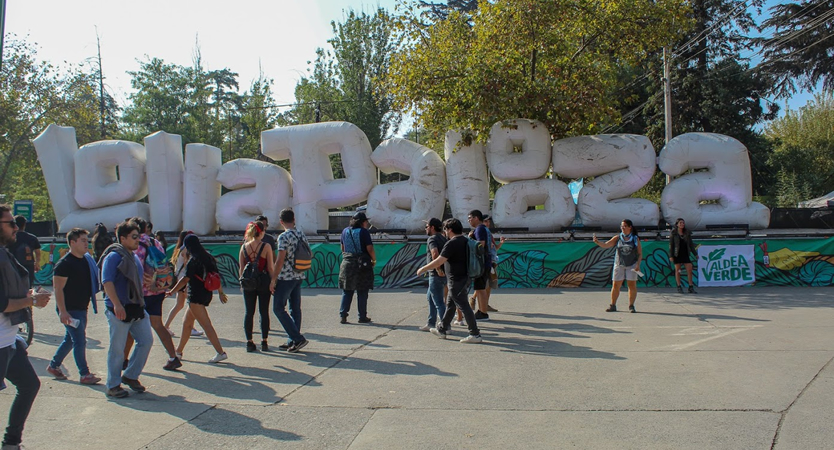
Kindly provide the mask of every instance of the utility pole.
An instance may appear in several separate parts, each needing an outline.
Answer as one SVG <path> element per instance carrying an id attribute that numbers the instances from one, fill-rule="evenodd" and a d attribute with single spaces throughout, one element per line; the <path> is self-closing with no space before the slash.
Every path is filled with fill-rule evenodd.
<path id="1" fill-rule="evenodd" d="M 667 47 L 664 47 L 663 52 L 663 58 L 664 76 L 663 80 L 664 84 L 664 101 L 665 123 L 665 142 L 667 145 L 672 138 L 672 109 L 671 86 L 671 68 L 670 53 Z M 671 179 L 670 175 L 666 175 L 666 184 L 670 183 Z"/>
<path id="2" fill-rule="evenodd" d="M 4 30 L 5 26 L 6 6 L 6 0 L 0 0 L 0 70 L 2 70 L 3 53 L 4 37 L 5 32 Z"/>

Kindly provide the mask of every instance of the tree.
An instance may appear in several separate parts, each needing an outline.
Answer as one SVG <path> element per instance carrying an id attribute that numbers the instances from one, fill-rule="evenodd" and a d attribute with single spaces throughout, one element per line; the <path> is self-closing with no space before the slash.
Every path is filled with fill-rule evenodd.
<path id="1" fill-rule="evenodd" d="M 389 88 L 395 97 L 397 108 L 414 111 L 419 126 L 426 128 L 439 140 L 448 129 L 471 130 L 475 139 L 485 141 L 490 127 L 496 122 L 520 117 L 538 120 L 545 124 L 553 136 L 562 137 L 590 133 L 619 118 L 614 97 L 618 68 L 624 64 L 641 60 L 647 54 L 674 40 L 679 30 L 688 27 L 685 2 L 676 0 L 587 2 L 522 0 L 499 0 L 492 2 L 481 1 L 477 10 L 470 15 L 454 11 L 444 20 L 423 27 L 412 9 L 399 18 L 399 26 L 408 44 L 395 56 L 389 80 Z"/>
<path id="2" fill-rule="evenodd" d="M 771 17 L 762 23 L 764 30 L 772 30 L 772 37 L 758 40 L 763 50 L 763 61 L 760 67 L 761 72 L 776 76 L 775 92 L 782 98 L 796 92 L 797 88 L 811 91 L 821 80 L 825 89 L 834 90 L 834 38 L 834 0 L 805 0 L 800 2 L 778 4 L 770 8 Z"/>
<path id="3" fill-rule="evenodd" d="M 814 99 L 797 111 L 788 110 L 784 117 L 775 120 L 765 129 L 765 134 L 773 143 L 774 149 L 768 163 L 778 175 L 777 185 L 778 206 L 795 206 L 799 201 L 825 194 L 830 191 L 834 177 L 834 93 L 828 91 L 816 95 Z"/>
<path id="4" fill-rule="evenodd" d="M 467 13 L 471 13 L 477 10 L 479 0 L 449 0 L 446 2 L 436 2 L 420 0 L 417 5 L 425 10 L 421 15 L 432 22 L 435 22 L 447 19 L 451 12 Z"/>
<path id="5" fill-rule="evenodd" d="M 236 140 L 235 150 L 233 154 L 234 158 L 251 158 L 256 159 L 260 157 L 260 131 L 271 129 L 277 125 L 279 117 L 273 110 L 275 103 L 271 87 L 274 81 L 261 74 L 257 80 L 253 81 L 248 91 L 241 96 L 239 110 L 234 118 L 237 132 L 235 136 Z M 288 168 L 288 162 L 283 161 L 278 163 Z"/>

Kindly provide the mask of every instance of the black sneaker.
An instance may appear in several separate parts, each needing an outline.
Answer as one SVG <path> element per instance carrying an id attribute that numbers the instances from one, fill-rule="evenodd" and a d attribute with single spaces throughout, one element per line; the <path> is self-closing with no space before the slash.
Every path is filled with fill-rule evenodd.
<path id="1" fill-rule="evenodd" d="M 697 293 L 693 285 L 690 285 L 688 288 L 688 293 L 692 294 L 696 294 Z"/>
<path id="2" fill-rule="evenodd" d="M 173 371 L 183 366 L 179 358 L 175 357 L 167 362 L 163 367 L 164 370 Z"/>
<path id="3" fill-rule="evenodd" d="M 265 352 L 269 351 L 269 347 L 267 341 L 266 342 L 265 340 L 261 342 L 261 351 Z"/>
<path id="4" fill-rule="evenodd" d="M 630 313 L 636 313 L 636 310 L 634 306 L 632 305 L 630 305 L 629 308 Z"/>
<path id="5" fill-rule="evenodd" d="M 257 348 L 255 344 L 251 341 L 247 341 L 246 346 L 247 352 L 256 352 L 257 350 Z"/>
<path id="6" fill-rule="evenodd" d="M 476 311 L 474 317 L 475 315 L 475 319 L 479 321 L 489 321 L 489 315 L 485 313 L 479 312 L 481 311 Z"/>
<path id="7" fill-rule="evenodd" d="M 111 388 L 106 390 L 106 396 L 110 397 L 119 398 L 124 398 L 129 396 L 129 393 L 120 386 L 115 386 L 117 387 Z"/>
<path id="8" fill-rule="evenodd" d="M 289 347 L 287 351 L 291 353 L 296 353 L 306 346 L 308 344 L 308 340 L 304 339 L 300 341 L 295 343 L 294 343 Z"/>
<path id="9" fill-rule="evenodd" d="M 615 304 L 612 304 L 604 311 L 609 312 L 615 312 L 617 311 L 616 306 Z"/>
<path id="10" fill-rule="evenodd" d="M 677 288 L 677 293 L 682 294 L 683 294 L 683 291 L 682 286 L 678 285 Z"/>
<path id="11" fill-rule="evenodd" d="M 371 323 L 372 321 L 373 320 L 369 317 L 359 318 L 358 321 L 360 323 Z"/>
<path id="12" fill-rule="evenodd" d="M 346 324 L 348 323 L 347 320 L 347 316 L 342 316 L 340 320 L 341 325 L 342 324 Z"/>
<path id="13" fill-rule="evenodd" d="M 139 393 L 145 392 L 146 388 L 136 379 L 132 379 L 122 376 L 121 379 L 122 383 L 126 384 L 132 391 Z"/>

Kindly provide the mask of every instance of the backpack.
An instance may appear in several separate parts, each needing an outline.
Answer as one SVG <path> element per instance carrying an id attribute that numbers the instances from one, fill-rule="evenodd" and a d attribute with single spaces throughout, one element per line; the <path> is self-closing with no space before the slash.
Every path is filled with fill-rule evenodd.
<path id="1" fill-rule="evenodd" d="M 485 253 L 483 245 L 478 241 L 467 238 L 467 255 L 466 259 L 467 273 L 470 278 L 478 278 L 482 276 L 484 271 L 484 257 Z"/>
<path id="2" fill-rule="evenodd" d="M 294 259 L 292 263 L 292 266 L 295 272 L 304 272 L 310 269 L 312 264 L 313 253 L 304 233 L 297 233 L 298 241 L 294 254 Z"/>
<path id="3" fill-rule="evenodd" d="M 146 254 L 144 264 L 143 288 L 152 294 L 158 294 L 166 292 L 166 290 L 174 285 L 174 267 L 167 259 L 166 255 L 157 248 L 155 239 L 151 238 L 151 245 L 140 244 L 145 248 Z"/>
<path id="4" fill-rule="evenodd" d="M 221 280 L 219 272 L 204 272 L 204 278 L 199 278 L 201 277 L 195 275 L 195 278 L 203 282 L 205 289 L 210 292 L 220 289 L 221 285 Z"/>
<path id="5" fill-rule="evenodd" d="M 250 259 L 246 264 L 239 280 L 241 288 L 244 290 L 251 291 L 259 290 L 263 287 L 263 279 L 262 272 L 258 269 L 260 256 L 265 245 L 266 244 L 262 242 L 258 249 L 254 260 Z M 268 281 L 265 286 L 268 287 Z"/>

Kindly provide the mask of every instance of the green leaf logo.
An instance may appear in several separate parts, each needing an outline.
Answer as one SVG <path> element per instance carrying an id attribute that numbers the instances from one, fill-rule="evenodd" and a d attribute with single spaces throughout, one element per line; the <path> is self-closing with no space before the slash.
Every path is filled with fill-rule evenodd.
<path id="1" fill-rule="evenodd" d="M 722 249 L 717 249 L 709 253 L 709 261 L 715 261 L 721 259 L 726 250 L 725 248 L 720 248 Z"/>

